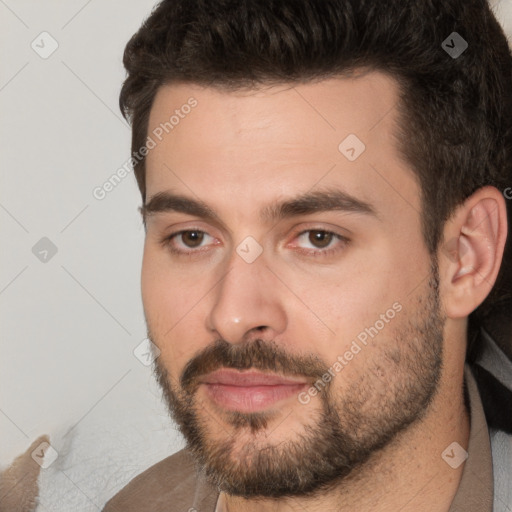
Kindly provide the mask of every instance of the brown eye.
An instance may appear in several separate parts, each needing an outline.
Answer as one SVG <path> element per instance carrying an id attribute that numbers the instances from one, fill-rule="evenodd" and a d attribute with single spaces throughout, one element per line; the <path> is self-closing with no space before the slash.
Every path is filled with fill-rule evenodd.
<path id="1" fill-rule="evenodd" d="M 333 234 L 326 231 L 316 230 L 311 230 L 308 239 L 312 245 L 318 248 L 324 248 L 328 246 L 331 242 L 333 238 Z"/>
<path id="2" fill-rule="evenodd" d="M 181 237 L 183 242 L 187 247 L 194 248 L 200 246 L 204 238 L 204 233 L 200 231 L 185 231 L 181 233 Z"/>
<path id="3" fill-rule="evenodd" d="M 215 246 L 219 245 L 212 236 L 200 229 L 191 228 L 179 231 L 171 234 L 162 239 L 161 243 L 163 247 L 177 257 L 189 257 L 198 256 L 206 253 Z M 207 244 L 208 239 L 212 239 L 213 243 Z"/>

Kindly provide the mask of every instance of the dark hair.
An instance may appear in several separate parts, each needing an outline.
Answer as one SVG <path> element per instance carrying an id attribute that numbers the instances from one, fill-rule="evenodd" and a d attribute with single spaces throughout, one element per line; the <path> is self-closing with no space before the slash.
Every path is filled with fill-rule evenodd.
<path id="1" fill-rule="evenodd" d="M 185 82 L 232 90 L 282 83 L 300 83 L 349 74 L 359 70 L 379 70 L 395 78 L 400 90 L 398 149 L 417 177 L 421 188 L 423 234 L 429 251 L 434 254 L 439 246 L 444 224 L 456 207 L 480 187 L 491 185 L 501 190 L 512 185 L 512 56 L 504 33 L 485 0 L 193 0 L 162 0 L 125 47 L 123 62 L 128 73 L 120 94 L 120 109 L 132 125 L 132 151 L 136 152 L 146 144 L 149 114 L 156 92 L 163 84 Z M 511 266 L 510 239 L 498 282 L 487 299 L 470 317 L 470 325 L 482 321 L 497 308 L 510 308 Z M 442 47 L 453 46 L 453 31 L 468 42 L 468 48 L 455 59 Z M 134 162 L 134 170 L 142 196 L 145 202 L 145 162 L 143 158 Z"/>

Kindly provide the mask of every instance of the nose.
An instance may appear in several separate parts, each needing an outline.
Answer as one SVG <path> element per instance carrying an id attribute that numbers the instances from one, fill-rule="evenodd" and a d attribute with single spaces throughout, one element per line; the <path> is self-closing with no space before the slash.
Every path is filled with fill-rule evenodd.
<path id="1" fill-rule="evenodd" d="M 234 251 L 229 264 L 228 270 L 215 289 L 213 303 L 206 321 L 208 330 L 229 343 L 236 344 L 244 342 L 250 337 L 258 337 L 270 340 L 286 330 L 287 320 L 283 302 L 280 295 L 283 291 L 275 275 L 267 266 L 263 255 L 251 263 L 247 263 Z"/>

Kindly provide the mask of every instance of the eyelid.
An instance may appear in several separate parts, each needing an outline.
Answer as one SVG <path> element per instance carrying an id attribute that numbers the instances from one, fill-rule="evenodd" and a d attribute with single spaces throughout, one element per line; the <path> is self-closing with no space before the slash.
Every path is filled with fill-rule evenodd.
<path id="1" fill-rule="evenodd" d="M 339 241 L 333 247 L 321 248 L 306 248 L 290 245 L 295 248 L 297 253 L 306 257 L 325 257 L 332 256 L 344 250 L 346 246 L 351 240 L 347 237 L 331 229 L 326 228 L 322 226 L 314 225 L 299 230 L 293 234 L 293 241 L 310 232 L 316 231 L 331 235 Z M 206 231 L 196 226 L 187 227 L 171 233 L 160 240 L 161 245 L 177 257 L 191 258 L 200 257 L 204 253 L 209 252 L 209 247 L 213 245 L 220 245 L 218 240 L 210 244 L 196 248 L 176 248 L 173 243 L 174 239 L 187 232 L 198 232 L 210 237 L 215 238 Z"/>
<path id="2" fill-rule="evenodd" d="M 329 255 L 341 251 L 346 244 L 350 243 L 350 239 L 346 236 L 339 233 L 334 230 L 318 226 L 312 226 L 301 230 L 294 234 L 293 240 L 295 240 L 303 235 L 307 233 L 316 231 L 331 235 L 339 241 L 334 247 L 320 248 L 305 248 L 297 247 L 298 252 L 308 255 L 318 256 Z M 340 244 L 343 246 L 340 248 Z"/>
<path id="3" fill-rule="evenodd" d="M 192 232 L 198 232 L 215 239 L 215 238 L 206 231 L 198 227 L 191 226 L 193 227 L 187 227 L 173 232 L 165 236 L 160 240 L 160 244 L 174 253 L 180 255 L 189 255 L 198 254 L 205 251 L 205 246 L 200 246 L 199 248 L 177 249 L 173 246 L 174 239 L 185 233 Z M 214 243 L 209 245 L 219 245 Z"/>

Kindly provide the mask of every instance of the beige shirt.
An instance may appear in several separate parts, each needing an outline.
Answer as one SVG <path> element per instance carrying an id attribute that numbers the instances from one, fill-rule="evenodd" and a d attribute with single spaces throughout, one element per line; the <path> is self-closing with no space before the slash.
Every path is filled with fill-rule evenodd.
<path id="1" fill-rule="evenodd" d="M 136 477 L 108 502 L 103 511 L 108 512 L 223 512 L 221 503 L 217 508 L 219 492 L 205 481 L 201 475 L 198 476 L 191 456 L 185 449 L 159 462 Z M 480 397 L 475 380 L 468 366 L 465 367 L 465 379 L 469 398 L 470 418 L 470 434 L 468 446 L 468 457 L 465 463 L 459 487 L 448 512 L 492 512 L 493 494 L 493 480 L 491 451 L 489 434 Z"/>

